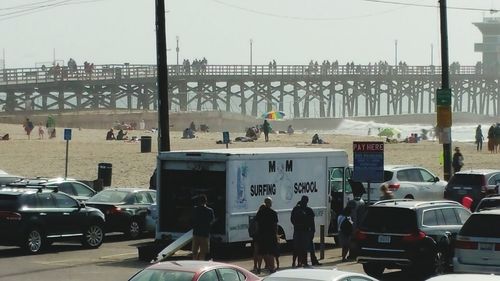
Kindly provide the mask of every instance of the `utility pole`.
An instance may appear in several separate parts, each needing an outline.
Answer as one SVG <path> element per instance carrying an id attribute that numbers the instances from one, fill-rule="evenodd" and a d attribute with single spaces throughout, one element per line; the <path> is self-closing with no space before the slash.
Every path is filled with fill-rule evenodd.
<path id="1" fill-rule="evenodd" d="M 250 39 L 250 66 L 250 74 L 252 74 L 253 70 L 253 39 Z"/>
<path id="2" fill-rule="evenodd" d="M 442 78 L 442 82 L 441 89 L 438 89 L 436 95 L 437 123 L 437 128 L 440 135 L 439 139 L 443 146 L 443 156 L 444 180 L 448 181 L 452 177 L 451 162 L 451 156 L 452 138 L 451 134 L 452 118 L 451 104 L 452 96 L 449 80 L 449 69 L 448 46 L 447 17 L 447 9 L 446 0 L 439 0 L 440 4 L 440 19 L 441 41 Z"/>
<path id="3" fill-rule="evenodd" d="M 156 31 L 157 63 L 158 95 L 158 120 L 159 124 L 158 139 L 158 152 L 165 151 L 170 151 L 169 128 L 168 90 L 168 79 L 167 56 L 166 37 L 165 14 L 165 5 L 164 0 L 156 0 L 155 12 L 156 16 Z M 158 173 L 162 173 L 159 170 Z"/>
<path id="4" fill-rule="evenodd" d="M 5 70 L 5 48 L 3 48 L 2 51 L 2 60 L 3 68 L 1 69 Z"/>

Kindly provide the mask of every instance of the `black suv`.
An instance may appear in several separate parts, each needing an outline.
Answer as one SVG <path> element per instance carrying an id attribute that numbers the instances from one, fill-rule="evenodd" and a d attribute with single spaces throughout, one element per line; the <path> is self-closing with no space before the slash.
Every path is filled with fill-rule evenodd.
<path id="1" fill-rule="evenodd" d="M 89 207 L 66 194 L 48 189 L 10 188 L 0 189 L 0 245 L 9 246 L 20 246 L 29 253 L 36 254 L 56 240 L 79 240 L 86 248 L 97 248 L 102 244 L 104 237 L 103 225 L 104 221 L 104 214 L 97 209 Z"/>
<path id="2" fill-rule="evenodd" d="M 444 193 L 444 198 L 450 200 L 461 202 L 465 196 L 469 196 L 473 201 L 471 208 L 471 210 L 474 210 L 481 199 L 490 194 L 498 194 L 500 182 L 500 170 L 484 169 L 471 170 L 461 171 L 454 174 L 446 186 Z"/>
<path id="3" fill-rule="evenodd" d="M 84 202 L 97 193 L 94 189 L 83 183 L 72 179 L 54 178 L 52 179 L 38 178 L 36 179 L 26 179 L 9 184 L 8 187 L 25 188 L 45 188 L 55 190 L 57 189 L 58 191 L 63 192 L 71 196 L 80 201 Z"/>
<path id="4" fill-rule="evenodd" d="M 380 201 L 369 207 L 359 229 L 355 235 L 358 253 L 357 262 L 362 263 L 364 271 L 369 275 L 379 277 L 386 268 L 392 269 L 396 268 L 429 275 L 447 271 L 452 262 L 453 252 L 453 242 L 460 228 L 470 215 L 469 211 L 457 202 L 451 201 L 415 201 L 408 199 L 397 199 Z"/>

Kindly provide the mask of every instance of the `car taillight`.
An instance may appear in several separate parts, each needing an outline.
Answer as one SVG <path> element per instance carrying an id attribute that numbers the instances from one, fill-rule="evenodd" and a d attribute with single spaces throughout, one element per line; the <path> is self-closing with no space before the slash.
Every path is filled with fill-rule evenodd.
<path id="1" fill-rule="evenodd" d="M 3 219 L 11 221 L 20 221 L 22 219 L 22 215 L 18 213 L 14 212 L 2 211 L 0 211 L 0 219 Z"/>
<path id="2" fill-rule="evenodd" d="M 119 207 L 115 207 L 116 206 L 112 207 L 112 208 L 108 210 L 108 214 L 117 214 L 122 212 L 122 209 Z"/>
<path id="3" fill-rule="evenodd" d="M 412 242 L 419 241 L 425 238 L 426 236 L 425 232 L 419 231 L 418 232 L 404 236 L 402 240 L 406 242 Z"/>
<path id="4" fill-rule="evenodd" d="M 500 243 L 496 243 L 495 246 L 495 251 L 500 251 Z"/>
<path id="5" fill-rule="evenodd" d="M 456 240 L 455 244 L 455 248 L 458 249 L 465 249 L 474 250 L 478 248 L 478 244 L 479 243 L 475 242 L 460 240 Z"/>
<path id="6" fill-rule="evenodd" d="M 389 190 L 393 191 L 397 191 L 400 187 L 400 184 L 391 184 L 388 186 Z"/>
<path id="7" fill-rule="evenodd" d="M 355 235 L 355 239 L 358 241 L 365 240 L 369 237 L 368 236 L 366 233 L 362 232 L 359 230 L 357 231 L 356 231 Z"/>

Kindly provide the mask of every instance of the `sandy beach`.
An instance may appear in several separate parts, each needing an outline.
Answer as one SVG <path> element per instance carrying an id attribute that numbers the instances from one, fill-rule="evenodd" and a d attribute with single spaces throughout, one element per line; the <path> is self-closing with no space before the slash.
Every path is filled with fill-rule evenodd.
<path id="1" fill-rule="evenodd" d="M 112 186 L 129 187 L 148 187 L 149 179 L 156 164 L 157 144 L 157 134 L 150 131 L 128 131 L 129 137 L 152 136 L 153 141 L 151 153 L 140 153 L 140 142 L 112 141 L 105 141 L 106 130 L 100 129 L 73 129 L 72 139 L 69 144 L 69 156 L 68 177 L 85 180 L 93 180 L 97 178 L 97 171 L 98 163 L 112 163 Z M 58 136 L 54 139 L 47 139 L 47 133 L 41 141 L 38 136 L 38 126 L 35 127 L 29 141 L 24 131 L 22 125 L 0 124 L 0 134 L 10 133 L 11 140 L 5 141 L 0 141 L 0 169 L 12 174 L 30 177 L 40 176 L 47 177 L 64 176 L 66 143 L 63 139 L 63 128 L 57 128 Z M 266 143 L 262 137 L 255 142 L 233 142 L 229 147 L 306 147 L 310 146 L 343 149 L 347 151 L 352 163 L 352 141 L 383 141 L 384 138 L 373 136 L 356 136 L 329 134 L 320 134 L 321 138 L 330 144 L 314 145 L 310 144 L 314 130 L 306 133 L 299 132 L 293 135 L 277 134 L 270 134 L 270 142 Z M 439 157 L 443 146 L 436 141 L 423 141 L 415 144 L 401 143 L 385 145 L 385 164 L 411 164 L 424 166 L 443 179 L 443 169 L 439 162 Z M 465 169 L 490 168 L 499 168 L 500 154 L 491 154 L 487 151 L 485 142 L 483 152 L 477 152 L 474 143 L 464 143 L 454 142 L 452 146 L 459 146 L 465 158 Z M 182 132 L 175 131 L 171 133 L 171 150 L 224 148 L 224 146 L 215 142 L 222 139 L 222 132 L 198 133 L 196 139 L 181 139 Z M 231 139 L 244 135 L 242 127 L 241 132 L 231 132 Z"/>

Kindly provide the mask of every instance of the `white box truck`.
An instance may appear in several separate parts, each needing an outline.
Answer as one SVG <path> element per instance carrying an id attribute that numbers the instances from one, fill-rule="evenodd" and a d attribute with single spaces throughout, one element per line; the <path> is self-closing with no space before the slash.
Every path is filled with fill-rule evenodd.
<path id="1" fill-rule="evenodd" d="M 195 198 L 201 193 L 208 196 L 208 205 L 214 209 L 216 220 L 212 227 L 212 240 L 223 243 L 236 243 L 249 241 L 248 228 L 249 222 L 266 197 L 271 197 L 273 201 L 273 208 L 278 214 L 280 232 L 288 240 L 293 239 L 293 227 L 290 221 L 291 211 L 304 194 L 309 197 L 309 206 L 314 210 L 317 236 L 321 225 L 328 227 L 332 205 L 336 203 L 331 201 L 334 190 L 341 190 L 340 196 L 345 199 L 344 188 L 346 181 L 345 172 L 348 167 L 348 154 L 342 150 L 318 148 L 272 147 L 268 148 L 243 148 L 161 152 L 158 156 L 158 164 L 157 169 L 162 171 L 158 174 L 157 200 L 159 216 L 155 239 L 176 239 L 191 230 L 191 216 Z"/>

